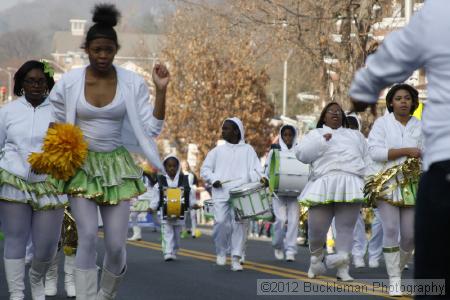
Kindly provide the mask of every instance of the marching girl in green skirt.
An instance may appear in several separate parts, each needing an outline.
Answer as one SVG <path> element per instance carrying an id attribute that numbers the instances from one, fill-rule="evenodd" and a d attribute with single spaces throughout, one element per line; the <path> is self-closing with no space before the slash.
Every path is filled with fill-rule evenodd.
<path id="1" fill-rule="evenodd" d="M 56 85 L 49 97 L 54 109 L 56 122 L 75 124 L 81 129 L 88 144 L 88 152 L 86 162 L 73 177 L 65 183 L 63 190 L 68 194 L 73 215 L 76 221 L 79 238 L 75 264 L 75 277 L 76 295 L 82 299 L 114 299 L 120 282 L 126 271 L 126 252 L 125 248 L 128 226 L 130 203 L 129 199 L 144 193 L 146 189 L 142 181 L 142 170 L 134 162 L 128 150 L 143 152 L 151 164 L 163 170 L 154 138 L 161 132 L 164 118 L 166 88 L 169 81 L 169 73 L 163 65 L 156 64 L 152 74 L 156 89 L 156 97 L 153 108 L 150 103 L 148 87 L 142 78 L 134 73 L 113 65 L 114 58 L 119 49 L 117 35 L 113 27 L 117 24 L 120 14 L 113 5 L 102 4 L 95 7 L 93 18 L 94 25 L 90 27 L 84 42 L 84 48 L 89 58 L 90 65 L 66 73 Z M 97 294 L 96 246 L 98 225 L 97 214 L 98 206 L 103 220 L 105 254 L 99 290 Z"/>
<path id="2" fill-rule="evenodd" d="M 32 172 L 27 158 L 32 152 L 40 150 L 45 135 L 52 119 L 52 109 L 46 95 L 54 84 L 52 72 L 47 64 L 37 61 L 28 61 L 19 68 L 14 77 L 14 92 L 19 98 L 3 106 L 0 110 L 0 147 L 3 151 L 0 155 L 0 218 L 5 236 L 4 259 L 6 278 L 11 299 L 24 299 L 24 286 L 26 246 L 30 236 L 34 247 L 34 255 L 29 273 L 31 291 L 33 299 L 45 299 L 43 280 L 45 273 L 56 253 L 64 214 L 64 207 L 67 203 L 67 197 L 58 195 L 58 190 L 48 182 L 45 175 L 38 175 Z"/>

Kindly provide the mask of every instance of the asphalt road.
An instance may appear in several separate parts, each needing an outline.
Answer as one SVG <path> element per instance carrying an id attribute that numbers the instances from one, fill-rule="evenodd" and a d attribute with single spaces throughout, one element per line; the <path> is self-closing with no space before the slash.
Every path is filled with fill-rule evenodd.
<path id="1" fill-rule="evenodd" d="M 144 240 L 139 242 L 129 242 L 127 246 L 128 264 L 128 271 L 119 291 L 117 299 L 130 299 L 135 300 L 156 299 L 276 299 L 284 298 L 288 296 L 266 296 L 257 295 L 257 279 L 264 279 L 272 285 L 272 291 L 286 290 L 297 291 L 304 291 L 303 284 L 316 288 L 330 286 L 336 289 L 343 286 L 335 281 L 335 271 L 329 270 L 326 275 L 312 280 L 308 278 L 306 273 L 309 265 L 309 256 L 308 249 L 304 247 L 299 247 L 299 253 L 295 262 L 275 261 L 269 240 L 249 240 L 247 246 L 247 256 L 243 272 L 232 272 L 229 265 L 221 267 L 215 264 L 214 248 L 209 229 L 205 228 L 201 237 L 196 239 L 186 238 L 181 241 L 181 250 L 176 261 L 167 262 L 163 260 L 160 248 L 160 234 L 147 229 L 143 230 Z M 364 284 L 364 279 L 387 278 L 384 266 L 382 263 L 379 268 L 374 269 L 366 268 L 357 269 L 351 268 L 351 275 L 357 280 L 352 284 L 369 287 L 356 296 L 331 297 L 322 295 L 316 296 L 303 295 L 301 299 L 332 299 L 336 298 L 345 299 L 353 298 L 364 299 L 381 299 L 390 298 L 381 291 L 368 284 Z M 0 299 L 8 299 L 8 295 L 2 259 L 0 263 Z M 58 295 L 47 299 L 66 299 L 63 284 L 63 272 L 62 263 L 60 261 L 58 291 Z M 102 260 L 104 251 L 100 232 L 100 240 L 98 244 L 98 265 Z M 288 285 L 276 281 L 280 279 L 297 279 L 301 285 L 297 283 Z M 412 278 L 412 270 L 404 271 L 404 278 Z M 27 278 L 27 299 L 31 299 L 29 292 L 29 284 Z M 3 242 L 0 242 L 0 251 L 3 251 Z M 411 297 L 398 298 L 394 299 L 411 299 Z"/>

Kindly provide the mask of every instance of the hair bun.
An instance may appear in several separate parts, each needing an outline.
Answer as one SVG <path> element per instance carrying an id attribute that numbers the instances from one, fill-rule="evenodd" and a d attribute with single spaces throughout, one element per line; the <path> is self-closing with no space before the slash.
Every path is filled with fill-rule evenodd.
<path id="1" fill-rule="evenodd" d="M 93 16 L 92 21 L 97 24 L 112 27 L 116 26 L 121 15 L 120 13 L 115 6 L 116 5 L 110 4 L 96 4 L 93 10 Z"/>

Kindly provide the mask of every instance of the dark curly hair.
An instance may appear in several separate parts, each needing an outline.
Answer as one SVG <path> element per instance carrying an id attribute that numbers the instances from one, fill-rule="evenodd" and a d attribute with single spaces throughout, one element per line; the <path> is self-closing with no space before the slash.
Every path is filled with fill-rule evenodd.
<path id="1" fill-rule="evenodd" d="M 330 102 L 325 106 L 320 115 L 316 128 L 323 128 L 323 126 L 325 123 L 324 121 L 326 113 L 330 106 L 335 105 L 337 105 L 339 108 L 341 112 L 342 120 L 342 127 L 349 128 L 348 123 L 346 115 L 341 106 L 336 102 Z"/>
<path id="2" fill-rule="evenodd" d="M 26 62 L 18 69 L 14 75 L 14 88 L 13 90 L 15 95 L 19 97 L 23 95 L 23 81 L 28 73 L 32 70 L 37 69 L 41 70 L 44 74 L 47 81 L 48 92 L 49 91 L 53 88 L 53 87 L 55 83 L 54 79 L 49 74 L 44 72 L 44 63 L 35 60 L 31 60 Z"/>
<path id="3" fill-rule="evenodd" d="M 113 27 L 116 26 L 121 16 L 120 12 L 117 9 L 113 4 L 106 4 L 104 3 L 95 5 L 93 12 L 93 16 L 92 20 L 95 24 L 90 27 L 88 31 L 84 42 L 82 46 L 84 49 L 88 48 L 91 41 L 99 38 L 103 38 L 111 40 L 116 44 L 117 48 L 121 47 L 119 46 L 117 34 Z"/>
<path id="4" fill-rule="evenodd" d="M 410 95 L 412 100 L 412 104 L 410 114 L 413 114 L 419 105 L 418 91 L 413 87 L 411 85 L 404 83 L 400 84 L 397 84 L 392 87 L 391 88 L 388 92 L 386 96 L 386 105 L 389 112 L 392 113 L 393 109 L 391 105 L 392 104 L 395 93 L 400 90 L 406 90 Z"/>

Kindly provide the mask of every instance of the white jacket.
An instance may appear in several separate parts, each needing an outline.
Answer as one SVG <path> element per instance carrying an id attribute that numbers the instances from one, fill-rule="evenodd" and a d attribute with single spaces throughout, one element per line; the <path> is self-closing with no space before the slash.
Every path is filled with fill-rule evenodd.
<path id="1" fill-rule="evenodd" d="M 426 70 L 428 100 L 425 106 L 422 117 L 424 138 L 424 147 L 423 164 L 425 171 L 432 163 L 450 159 L 450 55 L 450 19 L 448 15 L 450 8 L 450 1 L 446 0 L 426 0 L 422 9 L 412 17 L 410 23 L 405 27 L 388 35 L 374 54 L 368 57 L 366 67 L 357 72 L 350 90 L 350 94 L 352 98 L 369 103 L 376 103 L 380 90 L 390 84 L 404 81 L 417 69 L 422 67 Z"/>
<path id="2" fill-rule="evenodd" d="M 368 139 L 369 154 L 374 163 L 372 168 L 372 173 L 376 173 L 384 169 L 403 163 L 406 159 L 406 157 L 402 157 L 392 161 L 388 161 L 388 153 L 389 149 L 407 148 L 412 147 L 422 148 L 423 142 L 421 122 L 417 118 L 412 117 L 405 126 L 396 120 L 393 112 L 377 119 L 374 124 L 370 132 Z"/>
<path id="3" fill-rule="evenodd" d="M 322 176 L 335 172 L 344 172 L 356 175 L 361 177 L 365 176 L 368 153 L 367 144 L 363 135 L 357 130 L 350 129 L 341 127 L 337 129 L 332 129 L 324 125 L 323 128 L 313 129 L 301 140 L 296 148 L 296 157 L 302 162 L 306 164 L 311 164 L 311 171 L 310 180 L 314 180 Z M 328 133 L 332 134 L 331 139 L 327 142 L 323 136 Z"/>
<path id="4" fill-rule="evenodd" d="M 251 145 L 245 143 L 244 136 L 244 131 L 242 123 L 238 118 L 231 118 L 229 119 L 237 124 L 241 133 L 241 141 L 237 144 L 231 144 L 227 142 L 212 149 L 207 155 L 202 165 L 200 174 L 208 183 L 212 184 L 218 180 L 222 182 L 230 180 L 234 180 L 224 184 L 221 188 L 212 188 L 212 198 L 216 201 L 228 201 L 229 197 L 229 191 L 234 188 L 250 182 L 256 182 L 260 180 L 262 175 L 262 167 L 255 151 Z"/>
<path id="5" fill-rule="evenodd" d="M 47 175 L 38 175 L 31 172 L 30 165 L 27 160 L 31 152 L 42 152 L 41 147 L 49 125 L 52 120 L 52 108 L 47 98 L 42 104 L 35 108 L 23 97 L 21 97 L 3 106 L 0 110 L 0 149 L 4 149 L 0 162 L 0 167 L 8 172 L 29 182 L 38 182 L 45 181 Z"/>
<path id="6" fill-rule="evenodd" d="M 150 102 L 150 97 L 148 87 L 143 78 L 135 73 L 114 65 L 117 73 L 117 81 L 123 95 L 126 95 L 125 99 L 127 113 L 124 118 L 122 130 L 122 138 L 124 146 L 132 152 L 143 153 L 153 166 L 163 171 L 157 146 L 153 139 L 161 133 L 164 121 L 156 119 L 153 115 L 153 108 Z M 80 98 L 80 93 L 84 90 L 82 85 L 84 81 L 82 79 L 85 74 L 86 66 L 64 74 L 62 78 L 56 83 L 49 96 L 49 100 L 53 107 L 56 122 L 75 124 L 77 102 Z"/>

